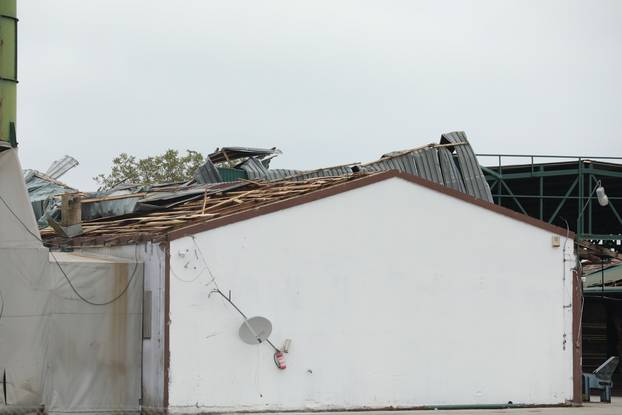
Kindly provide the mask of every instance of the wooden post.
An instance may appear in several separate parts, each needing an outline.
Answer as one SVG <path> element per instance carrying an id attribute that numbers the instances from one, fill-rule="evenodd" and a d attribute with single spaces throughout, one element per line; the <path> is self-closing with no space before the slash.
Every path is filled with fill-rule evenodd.
<path id="1" fill-rule="evenodd" d="M 81 197 L 79 193 L 66 193 L 61 195 L 61 225 L 67 227 L 73 225 L 80 224 L 82 220 L 81 217 Z"/>

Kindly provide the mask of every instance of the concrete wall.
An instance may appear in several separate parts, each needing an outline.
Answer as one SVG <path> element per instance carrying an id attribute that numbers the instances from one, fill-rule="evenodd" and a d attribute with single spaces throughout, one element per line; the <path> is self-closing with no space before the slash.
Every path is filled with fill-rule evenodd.
<path id="1" fill-rule="evenodd" d="M 423 405 L 451 405 L 512 403 L 535 404 L 558 404 L 572 399 L 572 324 L 571 301 L 573 246 L 562 237 L 562 247 L 552 247 L 552 233 L 395 177 L 359 189 L 171 242 L 170 406 L 182 411 L 412 407 Z M 273 363 L 273 350 L 266 344 L 248 346 L 237 337 L 242 318 L 223 298 L 209 293 L 215 286 L 204 264 L 208 263 L 217 283 L 248 316 L 262 315 L 273 321 L 272 341 L 279 346 L 288 338 L 293 339 L 286 370 L 278 370 Z"/>

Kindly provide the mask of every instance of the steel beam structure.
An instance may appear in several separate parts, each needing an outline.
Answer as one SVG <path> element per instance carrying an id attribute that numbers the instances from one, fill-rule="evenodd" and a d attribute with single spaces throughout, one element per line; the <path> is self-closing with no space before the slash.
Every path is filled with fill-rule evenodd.
<path id="1" fill-rule="evenodd" d="M 622 252 L 622 157 L 601 157 L 507 154 L 477 154 L 491 189 L 495 203 L 539 219 L 562 226 L 566 226 L 582 240 L 593 240 Z M 603 207 L 598 204 L 594 191 L 599 181 L 605 187 L 609 200 L 609 206 Z"/>

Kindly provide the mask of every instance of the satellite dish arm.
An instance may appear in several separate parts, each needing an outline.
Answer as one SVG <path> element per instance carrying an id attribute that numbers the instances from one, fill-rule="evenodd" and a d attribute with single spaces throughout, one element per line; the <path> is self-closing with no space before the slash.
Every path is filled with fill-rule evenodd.
<path id="1" fill-rule="evenodd" d="M 244 319 L 244 323 L 256 339 L 257 339 L 258 343 L 262 343 L 262 341 L 259 337 L 255 331 L 248 323 L 248 318 L 236 304 L 218 288 L 215 289 L 210 292 L 220 294 Z M 270 340 L 269 338 L 266 338 L 266 342 L 277 352 L 281 352 L 281 350 L 276 347 Z"/>

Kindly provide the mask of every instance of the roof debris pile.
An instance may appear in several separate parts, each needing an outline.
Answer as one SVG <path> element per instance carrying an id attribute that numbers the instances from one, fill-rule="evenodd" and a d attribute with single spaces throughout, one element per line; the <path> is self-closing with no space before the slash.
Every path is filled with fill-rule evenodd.
<path id="1" fill-rule="evenodd" d="M 430 144 L 412 149 L 385 154 L 378 160 L 367 163 L 354 163 L 312 170 L 270 169 L 270 161 L 282 152 L 276 148 L 266 149 L 235 147 L 222 147 L 209 155 L 205 164 L 196 171 L 192 180 L 184 183 L 170 183 L 146 186 L 126 183 L 105 192 L 81 193 L 82 228 L 83 234 L 78 238 L 98 238 L 104 235 L 114 234 L 117 239 L 125 239 L 142 234 L 157 235 L 172 228 L 196 221 L 204 221 L 242 210 L 303 194 L 319 188 L 334 186 L 357 177 L 388 171 L 395 171 L 420 177 L 488 202 L 493 202 L 490 189 L 465 134 L 461 132 L 442 134 L 439 144 Z M 58 222 L 60 198 L 58 194 L 77 191 L 67 187 L 61 187 L 45 194 L 49 204 L 38 216 L 41 226 L 47 226 L 47 216 Z M 50 228 L 46 228 L 41 232 L 45 238 L 62 238 Z"/>
<path id="2" fill-rule="evenodd" d="M 365 164 L 353 163 L 312 170 L 269 169 L 270 160 L 282 152 L 275 148 L 269 149 L 258 149 L 234 147 L 226 147 L 218 150 L 208 156 L 208 161 L 195 176 L 195 180 L 200 183 L 215 183 L 225 181 L 222 174 L 224 169 L 218 165 L 226 161 L 229 173 L 233 170 L 236 178 L 275 180 L 304 180 L 315 177 L 327 177 L 349 175 L 358 172 L 373 172 L 393 170 L 418 176 L 452 188 L 480 199 L 492 202 L 492 195 L 478 162 L 464 132 L 452 132 L 441 135 L 440 144 L 430 144 L 417 148 L 385 154 L 379 160 Z"/>
<path id="3" fill-rule="evenodd" d="M 79 237 L 70 239 L 71 244 L 76 245 L 84 243 L 121 244 L 147 240 L 156 240 L 172 230 L 200 222 L 210 221 L 237 213 L 248 211 L 277 202 L 298 197 L 317 191 L 336 187 L 370 174 L 358 174 L 349 176 L 316 178 L 298 181 L 278 181 L 274 182 L 245 180 L 223 185 L 206 185 L 177 193 L 173 199 L 169 189 L 163 188 L 140 194 L 133 194 L 108 198 L 102 198 L 99 202 L 108 202 L 127 203 L 128 199 L 139 199 L 136 204 L 154 203 L 151 208 L 134 213 L 91 220 L 82 222 L 82 233 Z M 46 228 L 41 231 L 42 237 L 54 245 L 63 245 L 70 240 L 58 236 L 52 228 Z M 83 204 L 95 203 L 97 200 L 84 199 Z M 158 208 L 155 203 L 161 203 Z"/>
<path id="4" fill-rule="evenodd" d="M 67 155 L 59 160 L 53 162 L 45 173 L 35 170 L 30 169 L 24 170 L 24 178 L 34 212 L 40 228 L 48 225 L 47 218 L 59 219 L 60 215 L 59 206 L 60 200 L 57 196 L 66 193 L 70 193 L 77 192 L 77 190 L 58 180 L 64 174 L 79 164 L 73 157 Z"/>

